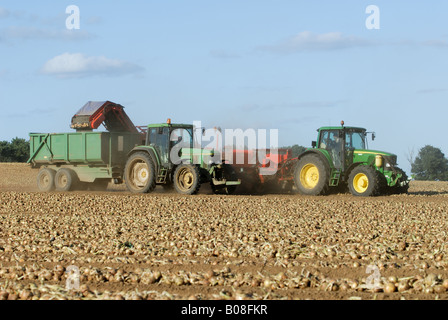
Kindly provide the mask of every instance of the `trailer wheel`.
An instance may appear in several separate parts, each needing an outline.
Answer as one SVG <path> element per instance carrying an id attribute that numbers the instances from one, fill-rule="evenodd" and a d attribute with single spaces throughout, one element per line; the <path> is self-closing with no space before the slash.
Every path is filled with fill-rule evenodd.
<path id="1" fill-rule="evenodd" d="M 351 172 L 349 176 L 348 186 L 351 193 L 356 196 L 368 197 L 373 196 L 377 196 L 381 194 L 382 184 L 382 180 L 380 175 L 373 167 L 365 165 L 360 165 Z"/>
<path id="2" fill-rule="evenodd" d="M 126 185 L 129 191 L 133 193 L 150 193 L 155 189 L 156 185 L 156 177 L 155 166 L 153 161 L 150 155 L 144 152 L 137 152 L 130 157 L 127 162 L 125 168 L 125 174 L 124 174 Z"/>
<path id="3" fill-rule="evenodd" d="M 70 169 L 62 168 L 56 172 L 55 178 L 54 178 L 56 190 L 62 192 L 66 192 L 71 190 L 75 183 L 76 178 L 76 174 L 71 170 Z"/>
<path id="4" fill-rule="evenodd" d="M 47 168 L 44 168 L 39 171 L 37 178 L 37 185 L 39 190 L 43 192 L 49 192 L 54 190 L 55 188 L 55 174 L 56 174 L 55 170 Z"/>
<path id="5" fill-rule="evenodd" d="M 177 192 L 181 194 L 189 195 L 193 195 L 198 193 L 201 184 L 200 179 L 200 174 L 199 169 L 194 165 L 188 164 L 184 164 L 177 167 L 174 174 L 174 186 Z"/>
<path id="6" fill-rule="evenodd" d="M 330 175 L 328 167 L 324 162 L 319 156 L 313 154 L 309 154 L 300 159 L 295 170 L 294 179 L 296 187 L 301 194 L 308 195 L 323 195 L 327 193 L 329 188 L 329 177 Z"/>

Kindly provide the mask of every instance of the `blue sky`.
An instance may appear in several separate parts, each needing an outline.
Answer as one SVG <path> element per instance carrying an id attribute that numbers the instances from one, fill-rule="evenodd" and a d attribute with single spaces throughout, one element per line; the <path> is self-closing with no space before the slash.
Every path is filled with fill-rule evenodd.
<path id="1" fill-rule="evenodd" d="M 124 105 L 128 114 L 136 125 L 163 122 L 170 117 L 175 122 L 190 123 L 200 120 L 205 127 L 279 129 L 280 145 L 310 145 L 319 126 L 338 125 L 342 119 L 348 125 L 361 126 L 376 132 L 377 139 L 369 144 L 371 148 L 397 153 L 401 168 L 410 171 L 407 155 L 412 148 L 416 152 L 428 143 L 439 148 L 448 156 L 448 149 L 440 132 L 446 122 L 448 90 L 448 1 L 382 1 L 378 0 L 314 1 L 285 0 L 167 1 L 134 0 L 130 1 L 6 1 L 0 3 L 0 140 L 10 140 L 15 137 L 27 138 L 30 132 L 69 132 L 71 116 L 88 101 L 109 100 Z M 80 10 L 80 30 L 66 30 L 66 7 L 76 5 Z M 380 29 L 366 29 L 366 7 L 376 5 L 380 10 Z"/>

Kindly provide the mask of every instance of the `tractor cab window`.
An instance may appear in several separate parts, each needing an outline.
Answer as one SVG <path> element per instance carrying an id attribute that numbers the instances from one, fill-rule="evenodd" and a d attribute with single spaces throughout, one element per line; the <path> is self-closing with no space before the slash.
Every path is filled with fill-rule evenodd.
<path id="1" fill-rule="evenodd" d="M 175 146 L 177 144 L 181 142 L 183 143 L 183 146 L 187 148 L 192 147 L 193 140 L 192 135 L 192 131 L 189 129 L 182 128 L 178 128 L 173 130 L 172 131 L 170 137 L 170 146 L 171 148 Z"/>
<path id="2" fill-rule="evenodd" d="M 321 132 L 320 143 L 319 147 L 327 150 L 332 158 L 335 168 L 341 168 L 342 164 L 343 139 L 341 138 L 339 130 L 327 130 Z"/>
<path id="3" fill-rule="evenodd" d="M 328 150 L 337 149 L 339 149 L 338 146 L 342 141 L 342 140 L 339 135 L 339 130 L 330 130 L 326 131 L 322 131 L 320 139 L 320 148 Z"/>
<path id="4" fill-rule="evenodd" d="M 169 135 L 169 128 L 167 127 L 161 127 L 159 128 L 150 128 L 148 134 L 148 145 L 150 145 L 154 146 L 158 153 L 163 163 L 167 163 L 168 161 L 169 145 L 168 147 Z"/>
<path id="5" fill-rule="evenodd" d="M 361 150 L 366 149 L 365 138 L 366 137 L 364 132 L 347 132 L 346 135 L 346 148 L 358 150 Z"/>

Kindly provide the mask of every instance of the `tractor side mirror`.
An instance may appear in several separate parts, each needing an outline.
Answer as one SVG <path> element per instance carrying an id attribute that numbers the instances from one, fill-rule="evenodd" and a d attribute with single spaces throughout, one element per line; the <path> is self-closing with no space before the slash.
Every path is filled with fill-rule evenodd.
<path id="1" fill-rule="evenodd" d="M 312 148 L 316 148 L 317 146 L 317 142 L 316 141 L 312 141 Z"/>
<path id="2" fill-rule="evenodd" d="M 372 141 L 374 141 L 376 137 L 374 132 L 373 134 L 372 132 Z"/>

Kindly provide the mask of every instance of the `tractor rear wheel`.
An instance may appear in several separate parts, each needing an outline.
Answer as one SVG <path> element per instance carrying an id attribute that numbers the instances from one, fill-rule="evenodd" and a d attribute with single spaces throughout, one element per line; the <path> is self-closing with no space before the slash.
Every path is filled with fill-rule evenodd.
<path id="1" fill-rule="evenodd" d="M 42 168 L 39 172 L 37 178 L 37 185 L 39 190 L 43 192 L 49 192 L 54 190 L 55 188 L 55 174 L 56 174 L 55 170 L 47 168 Z"/>
<path id="2" fill-rule="evenodd" d="M 184 164 L 177 167 L 174 174 L 174 186 L 177 192 L 181 194 L 189 195 L 193 195 L 198 193 L 201 184 L 200 181 L 200 173 L 198 167 L 194 165 L 188 164 Z"/>
<path id="3" fill-rule="evenodd" d="M 313 154 L 309 154 L 300 159 L 296 167 L 294 175 L 294 180 L 296 187 L 301 194 L 306 195 L 324 195 L 328 192 L 329 186 L 329 179 L 330 175 L 328 167 L 324 161 L 317 155 Z"/>
<path id="4" fill-rule="evenodd" d="M 127 188 L 130 192 L 135 193 L 150 193 L 155 189 L 156 185 L 156 175 L 154 162 L 149 154 L 145 152 L 138 152 L 132 155 L 131 155 L 126 164 L 125 169 L 124 176 Z"/>
<path id="5" fill-rule="evenodd" d="M 73 170 L 65 168 L 61 168 L 63 169 L 58 170 L 55 175 L 55 185 L 56 191 L 63 192 L 67 192 L 72 190 L 76 183 L 77 177 L 76 173 Z"/>
<path id="6" fill-rule="evenodd" d="M 379 196 L 383 187 L 382 182 L 382 178 L 379 172 L 374 169 L 373 167 L 365 165 L 360 165 L 351 172 L 349 176 L 348 186 L 351 193 L 356 196 L 368 197 L 373 196 Z"/>

